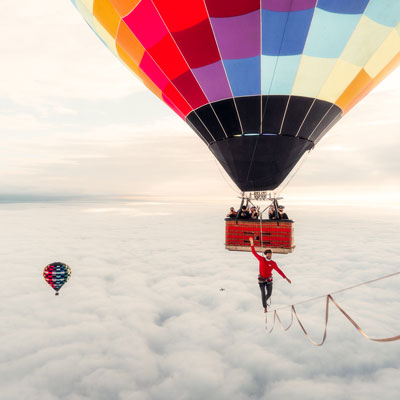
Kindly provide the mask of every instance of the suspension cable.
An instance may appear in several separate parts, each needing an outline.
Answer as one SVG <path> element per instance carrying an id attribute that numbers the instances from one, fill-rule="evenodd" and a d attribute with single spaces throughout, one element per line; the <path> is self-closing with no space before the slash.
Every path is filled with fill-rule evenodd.
<path id="1" fill-rule="evenodd" d="M 237 194 L 243 195 L 242 194 L 242 192 L 238 190 L 234 187 L 232 185 L 226 178 L 224 174 L 222 173 L 220 169 L 221 167 L 218 163 L 216 159 L 214 157 L 214 160 L 217 166 L 217 168 L 219 172 L 227 184 L 231 189 L 233 191 Z"/>
<path id="2" fill-rule="evenodd" d="M 395 276 L 400 274 L 400 271 L 385 276 L 374 279 L 369 281 L 363 282 L 359 284 L 332 292 L 330 295 L 336 294 L 345 291 L 353 289 L 360 286 L 365 285 L 381 280 Z M 308 302 L 315 301 L 314 300 L 326 297 L 326 295 L 323 295 L 319 296 L 302 301 L 298 302 L 293 305 L 296 305 L 303 304 Z M 287 306 L 283 306 L 271 311 L 276 311 L 284 309 L 290 307 L 292 307 L 292 305 L 285 305 Z"/>
<path id="3" fill-rule="evenodd" d="M 297 303 L 296 304 L 283 307 L 273 310 L 273 323 L 272 327 L 268 332 L 267 327 L 267 315 L 265 321 L 265 328 L 268 333 L 272 332 L 274 328 L 276 319 L 279 321 L 281 330 L 287 331 L 292 326 L 293 320 L 293 315 L 294 315 L 301 329 L 309 341 L 316 346 L 323 346 L 327 336 L 327 331 L 329 311 L 329 302 L 332 302 L 358 331 L 362 335 L 369 340 L 379 342 L 388 342 L 400 340 L 400 335 L 386 338 L 373 338 L 366 334 L 365 332 L 335 300 L 332 296 L 332 294 L 341 292 L 384 279 L 400 274 L 400 271 L 392 274 L 381 277 L 346 288 L 336 291 L 331 294 L 320 296 Z M 321 342 L 319 343 L 315 341 L 311 338 L 297 314 L 295 307 L 295 305 L 306 303 L 326 296 L 325 317 L 325 323 L 323 336 Z M 285 329 L 283 326 L 277 311 L 288 307 L 291 307 L 291 322 Z"/>
<path id="4" fill-rule="evenodd" d="M 307 151 L 307 152 L 300 162 L 297 166 L 295 170 L 289 177 L 282 188 L 277 192 L 277 197 L 280 195 L 289 184 L 292 180 L 295 177 L 302 166 L 308 158 L 312 148 L 311 149 Z"/>

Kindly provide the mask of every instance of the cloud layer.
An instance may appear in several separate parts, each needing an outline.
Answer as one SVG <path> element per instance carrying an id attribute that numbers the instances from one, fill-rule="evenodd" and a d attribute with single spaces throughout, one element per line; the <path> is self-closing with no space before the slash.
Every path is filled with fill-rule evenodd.
<path id="1" fill-rule="evenodd" d="M 282 399 L 374 399 L 378 396 L 387 400 L 396 399 L 400 388 L 398 380 L 398 343 L 379 344 L 363 339 L 335 308 L 331 310 L 327 341 L 323 348 L 312 347 L 296 324 L 290 331 L 267 334 L 256 278 L 257 262 L 250 253 L 225 252 L 223 245 L 225 205 L 211 204 L 192 205 L 127 201 L 123 203 L 93 204 L 87 203 L 2 205 L 2 235 L 0 297 L 0 377 L 1 397 L 11 400 L 24 398 L 46 400 L 127 399 L 259 399 L 275 397 Z M 358 209 L 292 207 L 287 210 L 296 221 L 296 250 L 292 255 L 276 256 L 277 262 L 293 281 L 292 285 L 275 276 L 273 305 L 277 307 L 338 290 L 398 270 L 399 212 L 377 214 L 374 210 Z M 335 298 L 371 336 L 383 337 L 398 334 L 398 277 L 338 294 Z M 66 261 L 72 268 L 71 279 L 56 298 L 41 276 L 43 267 L 51 261 Z M 324 300 L 298 305 L 297 310 L 310 334 L 317 340 L 322 336 Z M 290 315 L 282 310 L 281 317 L 287 323 Z"/>

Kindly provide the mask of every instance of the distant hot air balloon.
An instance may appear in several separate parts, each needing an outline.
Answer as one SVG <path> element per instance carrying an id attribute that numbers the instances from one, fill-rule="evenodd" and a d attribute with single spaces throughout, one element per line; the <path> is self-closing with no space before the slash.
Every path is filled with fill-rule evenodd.
<path id="1" fill-rule="evenodd" d="M 306 151 L 311 149 L 337 121 L 393 70 L 400 64 L 400 0 L 123 0 L 71 0 L 99 37 L 144 83 L 151 90 L 185 120 L 208 146 L 228 174 L 242 191 L 272 190 L 279 186 Z"/>
<path id="2" fill-rule="evenodd" d="M 43 276 L 47 283 L 56 291 L 55 295 L 57 295 L 62 286 L 68 281 L 71 274 L 71 270 L 68 265 L 60 262 L 55 262 L 47 265 L 44 269 Z"/>

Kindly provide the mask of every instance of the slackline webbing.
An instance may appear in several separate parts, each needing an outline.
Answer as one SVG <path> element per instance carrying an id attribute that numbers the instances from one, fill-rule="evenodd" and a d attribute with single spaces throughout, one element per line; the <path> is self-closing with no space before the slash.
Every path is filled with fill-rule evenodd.
<path id="1" fill-rule="evenodd" d="M 269 313 L 273 312 L 273 323 L 272 328 L 268 331 L 267 326 L 267 314 L 265 321 L 266 327 L 264 328 L 270 333 L 274 330 L 276 318 L 279 322 L 281 330 L 287 331 L 292 326 L 293 320 L 293 315 L 294 315 L 301 329 L 309 341 L 316 346 L 323 346 L 327 336 L 327 331 L 329 311 L 329 303 L 332 302 L 358 331 L 362 335 L 371 341 L 382 342 L 388 342 L 395 341 L 400 339 L 400 335 L 387 338 L 373 338 L 367 335 L 365 332 L 333 298 L 332 294 L 352 289 L 359 286 L 364 285 L 400 274 L 400 271 L 392 274 L 369 281 L 343 289 L 337 291 L 327 295 L 317 297 L 300 302 L 296 304 L 279 308 L 274 310 Z M 296 311 L 295 306 L 296 305 L 322 298 L 326 296 L 325 320 L 325 324 L 323 336 L 321 342 L 319 343 L 313 340 L 308 333 L 300 319 Z M 279 309 L 287 308 L 291 307 L 291 320 L 289 324 L 285 329 L 278 314 Z"/>

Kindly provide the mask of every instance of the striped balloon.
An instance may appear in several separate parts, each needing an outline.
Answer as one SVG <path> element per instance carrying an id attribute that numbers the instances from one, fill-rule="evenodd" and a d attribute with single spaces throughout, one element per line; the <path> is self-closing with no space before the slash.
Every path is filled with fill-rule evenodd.
<path id="1" fill-rule="evenodd" d="M 94 31 L 109 49 L 161 99 L 189 124 L 206 144 L 241 190 L 272 190 L 280 184 L 306 151 L 311 149 L 339 119 L 400 64 L 400 0 L 71 0 Z"/>
<path id="2" fill-rule="evenodd" d="M 67 264 L 59 262 L 55 262 L 50 264 L 49 264 L 44 268 L 43 275 L 46 282 L 57 292 L 54 294 L 58 295 L 58 292 L 61 288 L 69 279 L 71 275 L 71 269 Z"/>

